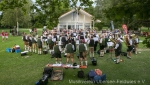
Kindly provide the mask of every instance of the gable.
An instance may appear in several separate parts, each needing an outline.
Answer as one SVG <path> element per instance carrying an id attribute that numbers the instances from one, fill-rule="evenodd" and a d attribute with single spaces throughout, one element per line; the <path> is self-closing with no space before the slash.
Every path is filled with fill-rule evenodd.
<path id="1" fill-rule="evenodd" d="M 76 12 L 76 11 L 77 10 L 73 9 L 72 10 L 65 13 L 61 15 L 58 19 L 60 19 L 66 16 L 69 16 L 67 15 L 74 13 L 72 12 Z M 92 17 L 92 15 L 82 9 L 81 9 L 77 12 L 81 13 L 82 13 L 90 17 Z"/>

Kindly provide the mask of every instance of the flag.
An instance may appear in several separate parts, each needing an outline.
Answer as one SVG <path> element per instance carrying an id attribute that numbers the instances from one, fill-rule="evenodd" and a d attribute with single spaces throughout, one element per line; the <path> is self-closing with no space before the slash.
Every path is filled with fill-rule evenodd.
<path id="1" fill-rule="evenodd" d="M 127 25 L 123 24 L 122 27 L 126 34 L 128 34 L 128 30 Z"/>

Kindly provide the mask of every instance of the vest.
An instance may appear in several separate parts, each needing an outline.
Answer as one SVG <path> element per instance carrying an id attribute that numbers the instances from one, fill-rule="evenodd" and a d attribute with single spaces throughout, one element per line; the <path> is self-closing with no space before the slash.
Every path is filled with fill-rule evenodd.
<path id="1" fill-rule="evenodd" d="M 73 53 L 74 51 L 72 47 L 72 44 L 67 44 L 66 51 L 66 53 Z"/>
<path id="2" fill-rule="evenodd" d="M 28 42 L 32 43 L 32 39 L 31 41 L 30 37 L 28 37 Z"/>
<path id="3" fill-rule="evenodd" d="M 48 39 L 47 43 L 48 41 L 48 44 L 50 44 L 54 45 L 54 41 L 53 43 L 52 39 Z"/>
<path id="4" fill-rule="evenodd" d="M 66 42 L 66 37 L 64 35 L 61 40 L 62 42 Z"/>
<path id="5" fill-rule="evenodd" d="M 89 47 L 94 47 L 94 39 L 90 39 Z"/>
<path id="6" fill-rule="evenodd" d="M 26 36 L 23 36 L 23 41 L 27 41 L 26 38 Z"/>
<path id="7" fill-rule="evenodd" d="M 117 52 L 121 52 L 122 46 L 122 45 L 123 44 L 119 43 L 118 42 L 119 46 L 116 50 Z"/>
<path id="8" fill-rule="evenodd" d="M 41 39 L 38 39 L 37 42 L 38 45 L 42 45 L 42 43 Z"/>
<path id="9" fill-rule="evenodd" d="M 54 53 L 62 54 L 61 53 L 61 51 L 59 49 L 59 45 L 55 45 L 54 48 Z"/>
<path id="10" fill-rule="evenodd" d="M 37 43 L 34 38 L 33 36 L 32 41 L 32 43 Z"/>
<path id="11" fill-rule="evenodd" d="M 103 38 L 102 41 L 102 45 L 105 45 L 105 38 Z"/>
<path id="12" fill-rule="evenodd" d="M 84 52 L 86 50 L 84 44 L 82 43 L 80 44 L 79 45 L 79 52 Z"/>

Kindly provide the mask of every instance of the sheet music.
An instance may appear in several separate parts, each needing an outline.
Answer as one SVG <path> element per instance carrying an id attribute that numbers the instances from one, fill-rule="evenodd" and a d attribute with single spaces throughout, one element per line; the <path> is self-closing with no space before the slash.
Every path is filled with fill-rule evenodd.
<path id="1" fill-rule="evenodd" d="M 114 45 L 114 43 L 112 42 L 107 42 L 107 46 L 109 47 Z"/>

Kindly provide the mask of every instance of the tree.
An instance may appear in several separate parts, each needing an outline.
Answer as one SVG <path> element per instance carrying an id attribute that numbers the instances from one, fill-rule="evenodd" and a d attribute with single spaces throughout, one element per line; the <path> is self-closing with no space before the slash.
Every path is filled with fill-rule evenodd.
<path id="1" fill-rule="evenodd" d="M 139 0 L 115 0 L 114 2 L 116 1 L 117 3 L 110 8 L 105 10 L 104 11 L 107 17 L 107 18 L 112 19 L 116 21 L 119 21 L 125 24 L 127 24 L 130 29 L 133 29 L 134 26 L 136 26 L 138 27 L 144 25 L 143 21 L 144 22 L 149 21 L 150 14 L 149 9 L 150 11 L 150 8 L 148 7 L 150 3 L 150 0 L 145 0 L 143 4 L 143 1 Z M 137 25 L 138 23 L 138 26 Z"/>
<path id="2" fill-rule="evenodd" d="M 25 0 L 2 0 L 0 3 L 0 9 L 3 13 L 3 16 L 5 17 L 4 13 L 5 14 L 9 15 L 6 13 L 14 13 L 15 12 L 15 17 L 16 15 L 15 19 L 16 17 L 15 21 L 16 19 L 17 31 L 18 34 L 19 22 L 20 17 L 19 17 L 22 12 L 20 11 L 26 12 L 26 9 L 24 8 L 25 6 L 26 3 L 27 5 L 27 1 Z M 7 20 L 3 20 L 2 23 L 2 24 L 6 25 L 6 24 L 11 25 L 6 22 L 4 21 L 8 21 Z M 14 17 L 8 19 L 11 19 L 12 22 L 12 18 Z M 5 12 L 7 11 L 11 11 L 9 12 Z M 13 9 L 13 12 L 10 12 L 12 11 Z M 10 15 L 13 16 L 14 16 L 14 15 Z M 2 18 L 5 19 L 6 19 L 6 18 Z M 5 22 L 5 24 L 3 23 Z"/>
<path id="3" fill-rule="evenodd" d="M 26 12 L 23 11 L 22 8 L 8 9 L 3 11 L 2 16 L 3 14 L 1 21 L 2 26 L 7 26 L 11 27 L 16 26 L 16 22 L 19 22 L 21 27 L 29 27 L 30 25 L 30 18 L 31 20 L 30 14 L 30 10 L 31 2 L 29 2 L 31 0 L 28 0 L 28 3 L 29 4 L 25 4 L 23 7 L 25 8 Z"/>
<path id="4" fill-rule="evenodd" d="M 36 0 L 36 3 L 32 8 L 36 9 L 36 13 L 38 13 L 38 16 L 35 17 L 39 17 L 41 21 L 41 18 L 43 22 L 44 20 L 44 23 L 43 24 L 48 26 L 49 29 L 53 29 L 52 28 L 57 26 L 58 22 L 58 17 L 62 14 L 71 9 L 72 8 L 70 7 L 75 8 L 77 7 L 76 3 L 77 5 L 77 0 Z M 78 8 L 80 8 L 82 6 L 87 6 L 91 4 L 91 1 L 89 0 L 79 0 L 81 4 L 80 5 Z M 37 19 L 39 18 L 35 18 L 33 19 Z"/>
<path id="5" fill-rule="evenodd" d="M 103 26 L 109 26 L 110 20 L 112 19 L 107 18 L 105 13 L 106 12 L 102 11 L 108 9 L 112 7 L 112 2 L 113 4 L 114 0 L 97 0 L 95 1 L 96 5 L 94 11 L 95 20 L 96 19 L 101 20 L 101 23 L 98 23 L 94 25 L 96 26 L 100 29 L 98 30 L 102 29 Z"/>

